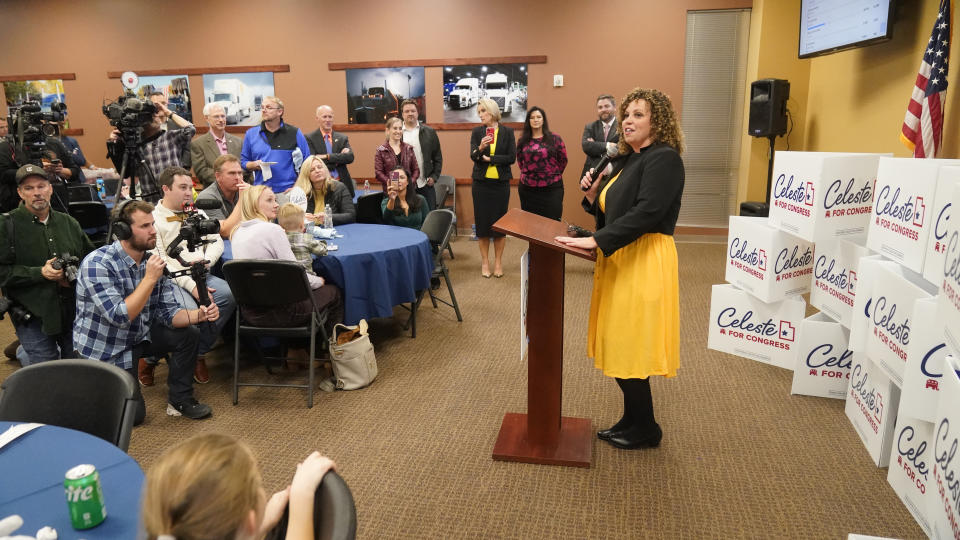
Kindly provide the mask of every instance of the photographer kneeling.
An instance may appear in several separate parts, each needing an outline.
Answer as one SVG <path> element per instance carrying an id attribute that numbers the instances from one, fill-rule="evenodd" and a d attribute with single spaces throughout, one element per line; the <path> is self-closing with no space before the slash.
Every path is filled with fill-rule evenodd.
<path id="1" fill-rule="evenodd" d="M 3 288 L 4 298 L 12 303 L 2 311 L 11 315 L 17 336 L 27 355 L 27 363 L 74 357 L 72 327 L 76 311 L 74 285 L 79 261 L 95 248 L 72 216 L 50 209 L 52 186 L 43 169 L 29 163 L 16 172 L 17 192 L 24 203 L 3 217 L 0 245 L 0 284 Z"/>
<path id="2" fill-rule="evenodd" d="M 188 171 L 179 167 L 171 167 L 164 170 L 157 179 L 164 196 L 153 212 L 156 225 L 158 254 L 163 258 L 169 271 L 180 273 L 187 268 L 181 261 L 189 263 L 206 260 L 206 264 L 197 277 L 204 281 L 211 301 L 218 305 L 220 316 L 217 321 L 202 326 L 199 347 L 193 376 L 195 381 L 202 384 L 210 382 L 204 356 L 211 348 L 237 306 L 226 281 L 210 274 L 205 270 L 218 262 L 224 250 L 224 244 L 219 232 L 221 223 L 208 217 L 202 210 L 190 210 L 193 206 L 192 178 Z M 172 280 L 181 290 L 177 296 L 180 306 L 186 309 L 197 309 L 200 297 L 200 290 L 193 274 L 185 271 L 185 275 L 176 277 Z M 138 369 L 138 378 L 146 387 L 153 383 L 153 365 L 140 358 Z M 180 254 L 176 257 L 170 255 L 172 246 L 180 246 Z"/>

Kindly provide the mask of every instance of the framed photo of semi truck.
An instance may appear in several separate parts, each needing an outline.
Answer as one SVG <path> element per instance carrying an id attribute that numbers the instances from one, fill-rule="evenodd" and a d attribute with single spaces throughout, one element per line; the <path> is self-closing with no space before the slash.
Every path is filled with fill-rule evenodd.
<path id="1" fill-rule="evenodd" d="M 501 122 L 524 122 L 527 103 L 527 64 L 477 64 L 447 66 L 443 67 L 444 123 L 457 123 L 480 122 L 476 110 L 477 101 L 485 97 L 494 100 L 501 109 Z"/>
<path id="2" fill-rule="evenodd" d="M 260 124 L 262 101 L 264 96 L 274 96 L 274 74 L 270 72 L 251 72 L 247 73 L 205 74 L 202 77 L 204 96 L 204 105 L 215 103 L 223 108 L 228 125 L 247 126 L 254 126 Z"/>

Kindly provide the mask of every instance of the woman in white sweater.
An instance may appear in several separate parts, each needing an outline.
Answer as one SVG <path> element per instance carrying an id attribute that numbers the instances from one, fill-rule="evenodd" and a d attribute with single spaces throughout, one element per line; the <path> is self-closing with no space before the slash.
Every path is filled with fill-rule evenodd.
<path id="1" fill-rule="evenodd" d="M 232 231 L 231 244 L 234 259 L 269 259 L 297 261 L 288 241 L 285 231 L 278 225 L 272 222 L 276 217 L 279 206 L 272 190 L 265 185 L 257 185 L 246 190 L 242 193 L 239 204 L 241 211 L 241 223 Z M 301 324 L 307 321 L 311 310 L 310 302 L 306 301 L 282 309 L 266 310 L 242 309 L 242 315 L 247 321 L 258 326 L 292 326 Z M 307 278 L 311 286 L 314 302 L 320 310 L 329 307 L 330 311 L 327 321 L 328 328 L 342 320 L 342 306 L 340 290 L 334 285 L 325 284 L 323 278 L 308 273 Z"/>

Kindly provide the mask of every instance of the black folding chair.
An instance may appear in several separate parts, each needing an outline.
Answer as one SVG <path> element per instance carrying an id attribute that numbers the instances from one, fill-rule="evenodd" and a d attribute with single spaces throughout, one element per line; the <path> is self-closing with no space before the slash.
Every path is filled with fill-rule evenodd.
<path id="1" fill-rule="evenodd" d="M 36 422 L 78 430 L 102 438 L 127 452 L 138 405 L 135 382 L 127 372 L 112 364 L 95 360 L 76 359 L 42 362 L 19 369 L 0 384 L 0 421 Z"/>
<path id="2" fill-rule="evenodd" d="M 73 184 L 67 186 L 69 197 L 69 202 L 90 201 L 100 201 L 99 195 L 97 192 L 96 186 L 91 184 Z"/>
<path id="3" fill-rule="evenodd" d="M 445 264 L 442 254 L 448 245 L 452 233 L 454 216 L 451 210 L 439 209 L 430 212 L 422 225 L 421 229 L 427 236 L 431 244 L 434 255 L 434 267 L 432 275 L 435 278 L 443 278 L 448 290 L 450 301 L 435 296 L 432 286 L 427 290 L 434 308 L 438 308 L 437 301 L 454 308 L 458 322 L 464 321 L 452 285 L 448 269 Z M 418 296 L 411 317 L 415 324 L 415 313 L 423 297 L 423 291 Z"/>
<path id="4" fill-rule="evenodd" d="M 446 175 L 440 175 L 435 182 L 435 188 L 437 191 L 437 209 L 447 209 L 453 212 L 453 222 L 452 236 L 457 236 L 456 198 L 456 182 L 453 176 Z M 455 258 L 452 250 L 452 246 L 448 241 L 447 248 L 450 255 L 451 259 Z M 441 187 L 444 189 L 445 193 L 441 199 Z M 446 205 L 449 198 L 450 204 Z"/>
<path id="5" fill-rule="evenodd" d="M 356 537 L 357 519 L 355 503 L 350 490 L 346 483 L 336 472 L 331 470 L 325 474 L 315 493 L 314 500 L 314 536 L 316 540 L 352 540 Z M 271 540 L 277 540 L 285 538 L 287 532 L 289 517 L 289 505 L 276 527 L 267 534 L 266 539 Z"/>
<path id="6" fill-rule="evenodd" d="M 107 240 L 107 230 L 109 223 L 109 213 L 106 205 L 98 200 L 93 201 L 80 201 L 70 202 L 68 206 L 68 213 L 77 220 L 81 227 L 91 240 L 95 246 L 103 245 Z"/>
<path id="7" fill-rule="evenodd" d="M 382 192 L 365 195 L 359 198 L 357 202 L 357 223 L 379 224 L 383 224 L 383 212 L 381 206 L 382 201 L 386 194 Z"/>
<path id="8" fill-rule="evenodd" d="M 228 261 L 223 266 L 223 273 L 237 304 L 234 350 L 233 404 L 237 405 L 239 386 L 250 386 L 307 388 L 307 404 L 310 409 L 313 404 L 315 374 L 314 361 L 317 339 L 321 337 L 321 348 L 328 342 L 324 326 L 328 311 L 320 310 L 314 303 L 305 268 L 295 261 L 246 259 Z M 239 382 L 239 353 L 241 336 L 268 337 L 283 339 L 305 338 L 309 340 L 308 384 L 288 384 L 257 382 Z M 245 321 L 242 313 L 245 308 L 264 310 L 285 308 L 308 299 L 312 307 L 309 324 L 287 327 L 267 327 L 253 326 Z M 281 359 L 264 357 L 265 361 Z"/>

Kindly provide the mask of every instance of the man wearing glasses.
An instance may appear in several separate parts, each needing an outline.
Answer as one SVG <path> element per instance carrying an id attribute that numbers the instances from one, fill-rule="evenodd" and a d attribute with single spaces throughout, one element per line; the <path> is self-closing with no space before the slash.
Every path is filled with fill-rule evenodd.
<path id="1" fill-rule="evenodd" d="M 265 96 L 262 102 L 262 123 L 248 130 L 245 135 L 241 152 L 241 166 L 246 170 L 254 172 L 254 185 L 266 184 L 277 194 L 284 193 L 293 187 L 303 160 L 310 154 L 308 142 L 298 127 L 283 122 L 283 102 L 275 96 Z"/>

